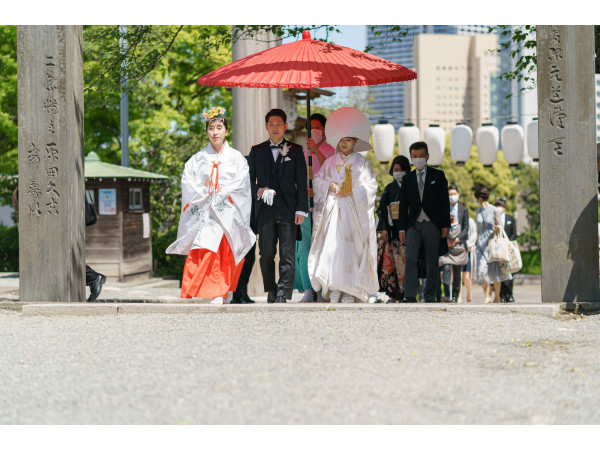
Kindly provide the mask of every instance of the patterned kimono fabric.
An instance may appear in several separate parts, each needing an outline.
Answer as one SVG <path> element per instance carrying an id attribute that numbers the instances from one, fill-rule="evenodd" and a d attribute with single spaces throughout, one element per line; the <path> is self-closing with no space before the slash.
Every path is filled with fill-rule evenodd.
<path id="1" fill-rule="evenodd" d="M 387 230 L 391 242 L 385 241 L 381 236 L 378 240 L 378 276 L 380 284 L 380 288 L 392 299 L 399 301 L 404 300 L 404 281 L 405 259 L 406 246 L 400 242 L 395 227 L 389 223 L 389 213 L 388 206 L 392 203 L 396 202 L 400 188 L 397 182 L 393 181 L 385 189 L 380 202 L 379 209 L 379 220 L 378 231 Z"/>
<path id="2" fill-rule="evenodd" d="M 380 261 L 380 267 L 379 274 L 380 286 L 390 298 L 399 301 L 404 300 L 404 279 L 405 257 L 405 245 L 401 244 L 399 240 L 393 239 L 392 244 L 379 237 L 378 244 L 378 261 Z"/>

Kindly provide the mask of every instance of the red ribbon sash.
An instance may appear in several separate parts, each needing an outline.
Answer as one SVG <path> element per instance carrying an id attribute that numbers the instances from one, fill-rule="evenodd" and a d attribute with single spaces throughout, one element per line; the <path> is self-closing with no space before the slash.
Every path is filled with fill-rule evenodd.
<path id="1" fill-rule="evenodd" d="M 218 182 L 219 180 L 219 167 L 218 167 L 221 163 L 221 161 L 213 161 L 213 165 L 210 176 L 206 181 L 205 186 L 208 187 L 209 194 L 217 193 L 220 190 Z"/>

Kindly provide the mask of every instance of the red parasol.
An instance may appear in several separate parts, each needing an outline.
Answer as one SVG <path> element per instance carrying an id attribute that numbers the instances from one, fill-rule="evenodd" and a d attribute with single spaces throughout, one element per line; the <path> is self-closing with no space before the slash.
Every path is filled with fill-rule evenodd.
<path id="1" fill-rule="evenodd" d="M 309 31 L 304 30 L 302 40 L 277 46 L 245 57 L 213 71 L 201 77 L 197 82 L 202 85 L 215 86 L 258 88 L 296 88 L 309 90 L 315 88 L 374 85 L 413 80 L 417 78 L 417 72 L 403 66 L 369 54 L 345 47 L 311 39 Z M 307 101 L 308 137 L 310 137 L 310 92 L 307 92 Z M 309 154 L 309 187 L 312 187 L 312 156 Z M 310 203 L 312 209 L 313 203 L 312 197 Z"/>
<path id="2" fill-rule="evenodd" d="M 200 85 L 258 88 L 294 88 L 305 89 L 348 86 L 373 85 L 414 80 L 417 76 L 416 72 L 403 66 L 369 54 L 345 47 L 311 39 L 310 32 L 305 30 L 301 40 L 271 48 L 245 57 L 213 71 L 197 80 Z"/>

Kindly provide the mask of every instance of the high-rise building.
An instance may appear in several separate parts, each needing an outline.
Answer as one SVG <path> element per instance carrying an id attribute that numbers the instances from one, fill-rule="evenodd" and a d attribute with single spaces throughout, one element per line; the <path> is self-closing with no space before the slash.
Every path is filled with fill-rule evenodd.
<path id="1" fill-rule="evenodd" d="M 441 98 L 437 99 L 426 119 L 438 119 L 449 124 L 453 121 L 474 120 L 479 124 L 484 119 L 500 128 L 510 121 L 517 121 L 524 126 L 534 117 L 523 119 L 525 98 L 520 90 L 523 84 L 515 81 L 499 80 L 498 75 L 510 71 L 515 64 L 509 50 L 496 53 L 494 50 L 511 37 L 489 32 L 489 25 L 410 25 L 405 28 L 408 34 L 399 42 L 391 42 L 384 26 L 373 29 L 368 28 L 367 44 L 373 47 L 372 53 L 418 71 L 418 79 L 413 82 L 374 86 L 369 86 L 370 105 L 373 112 L 370 116 L 372 123 L 382 118 L 390 121 L 396 128 L 406 121 L 418 122 L 416 103 L 417 87 L 427 78 L 431 80 L 430 74 L 418 70 L 414 52 L 415 41 L 419 35 L 436 35 L 440 38 L 432 49 L 432 53 L 439 54 L 441 58 L 448 59 L 449 54 L 437 51 L 442 47 L 455 56 L 453 60 L 441 65 L 428 66 L 427 70 L 438 67 L 446 67 L 447 73 L 442 73 L 432 78 L 444 79 L 448 86 L 440 85 L 424 87 L 421 91 L 433 94 L 432 89 L 446 89 Z M 485 81 L 479 78 L 484 73 L 476 74 L 475 59 L 485 65 L 479 68 L 485 73 Z M 450 41 L 461 42 L 462 50 L 455 49 L 448 45 Z M 461 92 L 463 88 L 464 104 L 461 111 L 457 105 Z M 458 71 L 466 71 L 459 76 L 464 78 L 464 86 L 456 79 Z M 472 51 L 466 52 L 465 46 L 470 41 L 473 45 Z M 482 36 L 475 40 L 465 40 L 465 36 Z M 429 58 L 432 54 L 422 53 L 422 58 Z M 447 35 L 449 42 L 443 42 Z M 526 95 L 531 100 L 532 94 Z M 423 43 L 428 39 L 422 38 Z M 452 40 L 460 36 L 458 40 Z"/>
<path id="2" fill-rule="evenodd" d="M 368 27 L 367 38 L 367 45 L 373 47 L 372 54 L 402 65 L 408 68 L 414 69 L 413 56 L 413 46 L 414 36 L 420 33 L 436 33 L 435 25 L 409 25 L 405 27 L 406 34 L 399 42 L 393 41 L 387 33 L 387 26 Z M 404 98 L 404 88 L 403 83 L 394 83 L 369 86 L 370 106 L 373 112 L 369 115 L 371 122 L 376 123 L 378 119 L 386 119 L 397 128 L 405 121 Z M 436 31 L 446 33 L 447 29 L 443 27 L 443 31 Z M 406 82 L 410 84 L 414 82 Z"/>
<path id="3" fill-rule="evenodd" d="M 405 118 L 415 123 L 422 132 L 431 124 L 437 124 L 444 128 L 447 134 L 459 122 L 464 122 L 475 130 L 484 123 L 492 122 L 494 102 L 493 89 L 498 70 L 498 55 L 492 51 L 497 45 L 497 36 L 493 34 L 462 35 L 418 34 L 414 38 L 413 58 L 418 77 L 416 82 L 407 87 L 406 91 L 411 93 L 404 98 Z"/>

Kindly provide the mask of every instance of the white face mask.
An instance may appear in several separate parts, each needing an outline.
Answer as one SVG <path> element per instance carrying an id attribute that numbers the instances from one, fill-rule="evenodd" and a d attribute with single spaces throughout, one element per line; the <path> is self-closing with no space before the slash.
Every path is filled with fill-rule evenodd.
<path id="1" fill-rule="evenodd" d="M 412 158 L 411 161 L 415 168 L 420 171 L 426 166 L 427 160 L 426 158 Z"/>
<path id="2" fill-rule="evenodd" d="M 317 145 L 318 144 L 323 140 L 323 131 L 315 129 L 311 129 L 311 137 Z"/>
<path id="3" fill-rule="evenodd" d="M 406 173 L 407 172 L 401 171 L 394 171 L 393 174 L 394 179 L 399 183 L 401 183 L 403 178 Z"/>
<path id="4" fill-rule="evenodd" d="M 451 204 L 455 204 L 457 203 L 459 199 L 459 195 L 452 195 L 448 197 L 450 198 L 449 199 Z"/>

